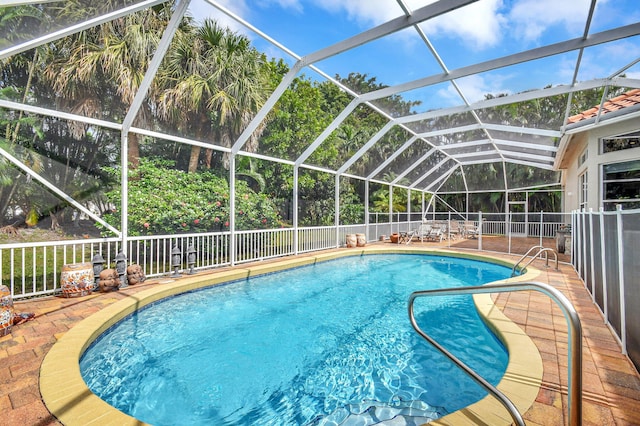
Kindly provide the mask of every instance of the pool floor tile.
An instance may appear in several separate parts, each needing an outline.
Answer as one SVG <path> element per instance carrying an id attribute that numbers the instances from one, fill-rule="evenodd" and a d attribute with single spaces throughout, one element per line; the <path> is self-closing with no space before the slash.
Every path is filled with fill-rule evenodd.
<path id="1" fill-rule="evenodd" d="M 115 292 L 70 299 L 51 297 L 15 302 L 16 312 L 33 312 L 37 316 L 32 320 L 13 327 L 11 334 L 0 338 L 0 408 L 2 424 L 49 426 L 60 424 L 51 415 L 42 402 L 39 391 L 39 369 L 44 357 L 55 342 L 82 319 L 136 293 L 158 285 L 163 278 L 159 278 Z M 571 265 L 560 265 L 560 271 L 544 267 L 544 262 L 536 261 L 532 266 L 540 270 L 538 281 L 549 283 L 567 296 L 578 310 L 583 326 L 584 387 L 583 402 L 583 425 L 640 425 L 640 377 L 629 359 L 621 353 L 620 345 L 609 329 Z M 523 417 L 528 425 L 565 425 L 567 420 L 567 326 L 563 315 L 547 297 L 536 292 L 522 292 L 493 295 L 496 305 L 504 309 L 504 314 L 527 332 L 539 350 L 543 363 L 543 381 L 535 401 Z M 400 249 L 448 247 L 449 242 L 439 243 L 413 243 Z M 483 236 L 483 247 L 490 251 L 493 244 L 501 244 L 498 239 Z M 498 255 L 491 251 L 489 256 L 515 262 L 521 255 Z M 524 251 L 538 242 L 523 241 Z M 389 247 L 390 242 L 371 245 Z M 267 269 L 269 260 L 261 264 Z M 481 254 L 475 250 L 468 253 Z M 467 244 L 466 240 L 455 240 Z"/>

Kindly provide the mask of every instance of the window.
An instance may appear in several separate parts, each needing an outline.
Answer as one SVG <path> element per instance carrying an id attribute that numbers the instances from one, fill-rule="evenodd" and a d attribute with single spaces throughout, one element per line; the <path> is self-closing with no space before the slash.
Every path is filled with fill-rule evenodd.
<path id="1" fill-rule="evenodd" d="M 640 147 L 640 131 L 636 131 L 631 133 L 622 135 L 605 138 L 601 138 L 602 154 L 606 153 Z"/>
<path id="2" fill-rule="evenodd" d="M 578 167 L 582 166 L 586 161 L 588 158 L 588 151 L 589 150 L 585 149 L 578 159 Z"/>
<path id="3" fill-rule="evenodd" d="M 603 166 L 603 206 L 605 210 L 610 211 L 615 210 L 617 204 L 621 204 L 623 209 L 631 209 L 640 208 L 640 160 L 604 165 Z"/>
<path id="4" fill-rule="evenodd" d="M 587 182 L 588 182 L 587 177 L 587 173 L 586 171 L 579 176 L 579 209 L 584 211 L 587 207 L 587 194 L 588 196 L 587 187 L 588 189 Z"/>

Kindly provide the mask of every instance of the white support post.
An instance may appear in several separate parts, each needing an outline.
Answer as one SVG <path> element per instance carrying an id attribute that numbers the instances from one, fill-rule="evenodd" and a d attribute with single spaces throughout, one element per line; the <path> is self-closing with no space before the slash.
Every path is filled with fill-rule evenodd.
<path id="1" fill-rule="evenodd" d="M 604 225 L 604 210 L 601 206 L 599 213 L 600 233 L 601 261 L 602 277 L 603 305 L 602 309 L 605 323 L 609 322 L 608 321 L 608 301 L 607 272 L 606 253 Z"/>
<path id="2" fill-rule="evenodd" d="M 393 189 L 392 185 L 389 185 L 389 220 L 391 233 L 393 233 Z M 398 233 L 399 231 L 399 223 L 398 225 Z"/>
<path id="3" fill-rule="evenodd" d="M 448 221 L 447 225 L 448 233 L 448 237 L 447 241 L 448 247 L 449 249 L 451 246 L 451 212 L 449 209 L 448 214 Z"/>
<path id="4" fill-rule="evenodd" d="M 299 232 L 298 228 L 299 224 L 298 210 L 299 208 L 299 187 L 298 189 L 299 181 L 299 167 L 294 164 L 293 171 L 293 192 L 292 196 L 293 222 L 293 250 L 295 255 L 299 254 Z"/>
<path id="5" fill-rule="evenodd" d="M 340 210 L 339 206 L 340 196 L 339 176 L 337 173 L 335 176 L 335 217 L 334 219 L 336 234 L 335 233 L 336 248 L 340 248 Z"/>
<path id="6" fill-rule="evenodd" d="M 543 210 L 541 210 L 540 213 L 540 219 L 539 238 L 539 244 L 542 248 L 543 244 L 543 228 L 544 224 L 543 219 Z"/>
<path id="7" fill-rule="evenodd" d="M 574 210 L 571 215 L 571 234 L 572 234 L 570 251 L 571 255 L 571 263 L 574 267 L 575 268 L 576 266 L 575 261 L 576 261 L 574 248 L 576 240 L 577 220 L 577 214 L 575 210 Z"/>
<path id="8" fill-rule="evenodd" d="M 583 212 L 582 224 L 582 228 L 583 242 L 581 252 L 582 264 L 583 266 L 582 271 L 584 275 L 584 282 L 586 286 L 589 278 L 589 272 L 587 268 L 587 249 L 586 244 L 583 243 L 586 241 L 587 231 L 587 212 L 585 209 Z"/>
<path id="9" fill-rule="evenodd" d="M 589 210 L 589 222 L 590 246 L 590 272 L 592 292 L 592 299 L 594 304 L 596 304 L 596 293 L 595 270 L 595 265 L 596 261 L 595 257 L 594 248 L 595 245 L 594 238 L 595 237 L 593 225 L 593 210 L 591 207 Z"/>
<path id="10" fill-rule="evenodd" d="M 365 218 L 365 233 L 367 240 L 370 240 L 370 231 L 369 208 L 369 180 L 365 180 L 365 197 L 364 201 L 365 205 L 365 212 L 364 210 Z M 376 241 L 378 237 L 377 232 L 375 237 Z"/>
<path id="11" fill-rule="evenodd" d="M 408 226 L 410 226 L 411 216 L 411 189 L 407 189 L 407 222 Z"/>
<path id="12" fill-rule="evenodd" d="M 506 224 L 507 228 L 508 244 L 508 254 L 511 254 L 512 234 L 511 232 L 512 228 L 511 224 L 512 218 L 512 213 L 509 209 L 506 214 Z"/>
<path id="13" fill-rule="evenodd" d="M 478 250 L 482 251 L 482 246 L 483 226 L 483 218 L 482 211 L 479 211 L 478 218 Z"/>
<path id="14" fill-rule="evenodd" d="M 620 314 L 621 320 L 621 337 L 622 354 L 627 355 L 626 323 L 625 283 L 624 270 L 624 249 L 623 238 L 622 207 L 619 203 L 616 207 L 617 232 L 618 264 L 618 273 L 620 286 L 619 291 Z"/>
<path id="15" fill-rule="evenodd" d="M 229 195 L 230 193 L 229 202 L 229 226 L 230 234 L 229 238 L 230 262 L 231 266 L 234 266 L 236 261 L 236 252 L 235 229 L 235 211 L 236 207 L 235 174 L 235 169 L 236 161 L 235 154 L 230 153 L 229 160 Z"/>

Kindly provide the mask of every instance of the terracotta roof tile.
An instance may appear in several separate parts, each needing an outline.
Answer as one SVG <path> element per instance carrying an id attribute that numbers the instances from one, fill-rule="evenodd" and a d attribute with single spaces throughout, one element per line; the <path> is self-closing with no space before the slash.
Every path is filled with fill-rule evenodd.
<path id="1" fill-rule="evenodd" d="M 604 114 L 640 104 L 640 89 L 634 89 L 615 97 L 607 101 L 603 104 L 603 110 L 602 114 Z M 586 110 L 579 114 L 569 117 L 567 121 L 569 124 L 576 123 L 580 121 L 595 117 L 598 114 L 599 106 L 594 107 Z"/>

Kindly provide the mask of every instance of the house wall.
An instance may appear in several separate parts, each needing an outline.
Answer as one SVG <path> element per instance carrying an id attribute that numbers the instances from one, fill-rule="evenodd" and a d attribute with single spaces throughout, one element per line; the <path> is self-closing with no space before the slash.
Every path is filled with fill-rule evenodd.
<path id="1" fill-rule="evenodd" d="M 621 122 L 605 125 L 572 135 L 567 148 L 560 162 L 560 168 L 564 170 L 563 177 L 565 193 L 564 211 L 572 211 L 580 208 L 580 182 L 578 177 L 587 170 L 587 203 L 586 208 L 598 211 L 602 205 L 602 165 L 613 163 L 640 159 L 640 147 L 631 149 L 601 154 L 600 138 L 628 133 L 640 129 L 640 121 L 637 117 Z M 578 165 L 580 156 L 584 153 L 586 148 L 587 154 L 587 159 L 582 165 Z"/>

